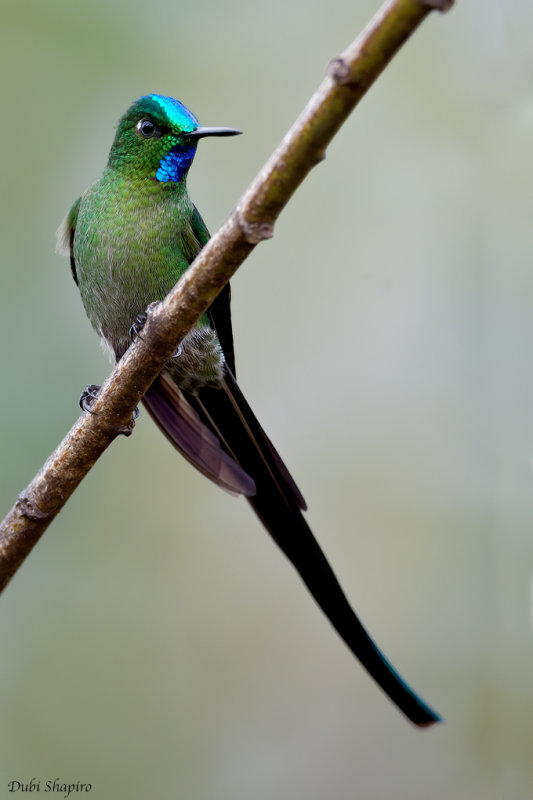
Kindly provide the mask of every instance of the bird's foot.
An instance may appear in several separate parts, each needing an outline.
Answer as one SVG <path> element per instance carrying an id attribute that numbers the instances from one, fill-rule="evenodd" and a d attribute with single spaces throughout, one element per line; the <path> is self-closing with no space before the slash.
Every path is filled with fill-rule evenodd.
<path id="1" fill-rule="evenodd" d="M 96 399 L 101 386 L 92 384 L 87 386 L 81 395 L 79 399 L 79 405 L 82 410 L 94 415 L 97 413 L 93 411 L 91 407 Z"/>
<path id="2" fill-rule="evenodd" d="M 80 397 L 79 404 L 81 409 L 93 415 L 97 415 L 97 412 L 92 410 L 92 406 L 97 397 L 101 387 L 100 385 L 90 384 L 92 385 L 88 385 Z M 139 410 L 136 406 L 132 414 L 131 418 L 127 424 L 123 426 L 117 426 L 117 435 L 122 435 L 129 436 L 132 432 L 139 414 Z"/>
<path id="3" fill-rule="evenodd" d="M 145 325 L 147 320 L 147 313 L 140 313 L 137 316 L 134 322 L 129 329 L 129 335 L 132 342 L 137 338 L 143 339 L 141 332 Z M 174 359 L 178 358 L 182 353 L 182 348 L 180 343 L 170 358 Z M 147 308 L 147 312 L 154 306 L 158 303 L 153 303 Z"/>
<path id="4" fill-rule="evenodd" d="M 129 330 L 129 335 L 132 341 L 135 341 L 136 338 L 140 338 L 142 340 L 141 332 L 147 320 L 147 316 L 144 312 L 140 314 L 138 314 L 134 322 L 131 326 Z"/>

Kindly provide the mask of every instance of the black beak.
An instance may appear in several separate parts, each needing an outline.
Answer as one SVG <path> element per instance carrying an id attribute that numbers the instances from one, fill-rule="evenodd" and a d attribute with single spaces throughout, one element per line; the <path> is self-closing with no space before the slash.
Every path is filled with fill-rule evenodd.
<path id="1" fill-rule="evenodd" d="M 236 129 L 221 127 L 198 127 L 198 128 L 190 132 L 183 133 L 181 137 L 194 140 L 209 136 L 229 136 L 238 135 L 243 132 Z"/>

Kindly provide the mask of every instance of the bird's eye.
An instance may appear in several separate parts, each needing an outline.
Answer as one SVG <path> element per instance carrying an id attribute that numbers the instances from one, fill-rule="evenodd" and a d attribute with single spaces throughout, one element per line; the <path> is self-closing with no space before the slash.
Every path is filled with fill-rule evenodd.
<path id="1" fill-rule="evenodd" d="M 141 119 L 136 126 L 137 130 L 143 137 L 148 138 L 152 137 L 156 132 L 157 128 L 155 124 L 149 119 Z"/>

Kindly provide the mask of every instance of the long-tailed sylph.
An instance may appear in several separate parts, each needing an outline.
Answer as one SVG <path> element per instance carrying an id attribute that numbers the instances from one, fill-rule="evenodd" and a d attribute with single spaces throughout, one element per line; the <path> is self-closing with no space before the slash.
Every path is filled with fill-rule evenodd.
<path id="1" fill-rule="evenodd" d="M 121 118 L 104 173 L 75 203 L 58 233 L 61 250 L 70 256 L 72 272 L 91 323 L 118 361 L 131 343 L 131 332 L 150 303 L 163 299 L 209 239 L 209 233 L 187 190 L 187 177 L 200 137 L 233 135 L 240 132 L 230 128 L 202 128 L 195 117 L 180 101 L 153 93 L 136 101 Z M 373 642 L 349 604 L 329 564 L 301 513 L 307 508 L 298 487 L 237 386 L 230 309 L 230 289 L 228 284 L 186 338 L 143 398 L 144 406 L 171 443 L 204 475 L 232 494 L 244 495 L 276 543 L 292 563 L 320 607 L 344 641 L 385 692 L 413 723 L 426 727 L 440 718 L 408 687 Z"/>

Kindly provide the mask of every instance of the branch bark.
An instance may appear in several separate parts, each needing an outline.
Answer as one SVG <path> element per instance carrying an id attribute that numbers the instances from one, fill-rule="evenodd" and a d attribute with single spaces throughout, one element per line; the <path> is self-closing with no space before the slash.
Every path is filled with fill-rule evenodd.
<path id="1" fill-rule="evenodd" d="M 126 429 L 133 410 L 183 338 L 257 244 L 273 235 L 274 224 L 280 212 L 311 169 L 324 158 L 326 147 L 355 106 L 399 49 L 431 10 L 448 11 L 454 0 L 388 0 L 350 46 L 330 63 L 326 77 L 311 98 L 306 107 L 217 233 L 213 236 L 175 287 L 163 301 L 150 307 L 143 335 L 130 348 L 104 384 L 93 407 L 94 414 L 83 413 L 30 484 L 20 494 L 14 506 L 0 525 L 0 592 L 7 583 L 99 457 L 119 433 Z"/>

